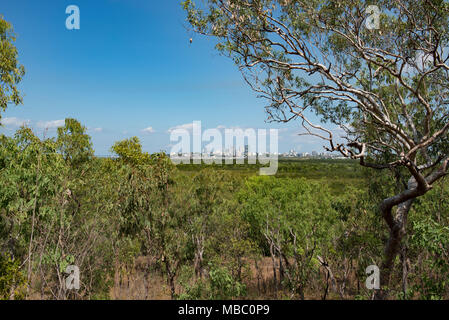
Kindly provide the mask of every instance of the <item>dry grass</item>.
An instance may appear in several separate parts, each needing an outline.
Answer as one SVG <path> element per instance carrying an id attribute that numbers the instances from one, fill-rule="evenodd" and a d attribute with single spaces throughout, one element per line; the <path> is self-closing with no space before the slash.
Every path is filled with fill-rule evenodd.
<path id="1" fill-rule="evenodd" d="M 109 298 L 112 300 L 171 300 L 171 295 L 166 281 L 161 272 L 155 269 L 155 261 L 148 257 L 140 257 L 135 260 L 134 265 L 117 267 L 113 281 L 113 285 L 109 291 Z M 265 257 L 256 261 L 252 260 L 245 261 L 250 268 L 245 274 L 243 281 L 247 289 L 246 295 L 241 298 L 249 300 L 267 300 L 290 299 L 296 299 L 299 297 L 293 297 L 289 291 L 282 287 L 279 283 L 279 260 L 275 263 L 277 281 L 274 281 L 273 263 L 271 257 Z M 321 299 L 324 292 L 324 284 L 321 284 L 322 288 L 315 288 L 305 292 L 305 299 L 317 300 Z M 357 283 L 355 274 L 350 274 L 348 281 L 353 289 L 347 288 L 346 293 L 350 296 L 357 293 L 353 290 Z M 48 293 L 42 296 L 40 292 L 32 292 L 29 298 L 37 300 L 44 299 L 51 299 Z M 334 291 L 329 290 L 327 299 L 334 299 L 351 298 L 347 296 L 343 297 Z M 182 288 L 178 286 L 175 291 L 179 294 Z M 34 287 L 40 287 L 35 278 Z M 325 274 L 323 269 L 322 275 L 323 283 L 325 278 Z"/>
<path id="2" fill-rule="evenodd" d="M 136 265 L 129 271 L 123 270 L 116 273 L 113 286 L 110 291 L 110 297 L 114 300 L 170 300 L 170 292 L 164 279 L 159 272 L 153 271 L 146 276 L 143 268 L 148 267 L 149 259 L 141 257 L 137 261 Z M 273 268 L 271 258 L 263 258 L 257 262 L 257 268 L 255 262 L 251 260 L 250 267 L 250 277 L 244 281 L 247 287 L 247 295 L 244 299 L 280 299 L 288 296 L 288 292 L 284 290 L 274 283 Z M 178 293 L 180 288 L 176 288 Z M 279 269 L 279 264 L 276 268 Z M 280 270 L 277 270 L 278 275 Z"/>

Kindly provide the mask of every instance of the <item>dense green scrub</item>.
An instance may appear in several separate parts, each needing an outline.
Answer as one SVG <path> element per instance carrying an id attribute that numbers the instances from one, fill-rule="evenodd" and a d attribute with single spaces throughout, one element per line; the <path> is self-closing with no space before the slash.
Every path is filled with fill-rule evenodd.
<path id="1" fill-rule="evenodd" d="M 112 147 L 117 159 L 95 159 L 90 140 L 84 127 L 75 120 L 67 119 L 64 127 L 59 129 L 57 138 L 41 140 L 28 128 L 19 129 L 13 137 L 0 136 L 0 299 L 40 298 L 45 299 L 109 299 L 116 275 L 136 268 L 139 257 L 148 257 L 147 262 L 138 271 L 142 273 L 147 297 L 153 288 L 146 279 L 158 274 L 166 282 L 167 294 L 173 298 L 208 299 L 254 298 L 321 299 L 369 299 L 373 293 L 365 288 L 366 266 L 380 263 L 386 234 L 376 208 L 377 201 L 394 189 L 388 173 L 369 173 L 359 168 L 356 162 L 333 160 L 281 160 L 278 175 L 271 177 L 258 176 L 258 165 L 205 166 L 174 166 L 164 153 L 149 155 L 143 151 L 137 138 L 121 141 Z M 449 206 L 447 201 L 449 190 L 446 180 L 441 182 L 436 188 L 417 202 L 409 220 L 410 235 L 403 243 L 402 253 L 396 264 L 392 289 L 395 298 L 439 299 L 448 297 Z M 65 288 L 66 268 L 69 264 L 78 266 L 81 273 L 81 289 L 76 291 Z M 263 276 L 269 277 L 270 290 L 262 280 Z M 270 266 L 268 270 L 261 267 L 263 263 Z"/>
<path id="2" fill-rule="evenodd" d="M 350 160 L 303 159 L 290 159 L 280 158 L 277 172 L 275 178 L 303 178 L 319 182 L 328 185 L 333 193 L 337 194 L 345 191 L 346 187 L 353 186 L 360 188 L 364 188 L 363 171 L 356 161 Z M 182 164 L 177 166 L 178 170 L 187 173 L 195 173 L 204 169 L 213 169 L 217 171 L 224 171 L 231 172 L 244 177 L 258 175 L 261 165 L 238 164 L 228 165 L 208 165 L 204 164 L 200 165 L 192 165 Z"/>

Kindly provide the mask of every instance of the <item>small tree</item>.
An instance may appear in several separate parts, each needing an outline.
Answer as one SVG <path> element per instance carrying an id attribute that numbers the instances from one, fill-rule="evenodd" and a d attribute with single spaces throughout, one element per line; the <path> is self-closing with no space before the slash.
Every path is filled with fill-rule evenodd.
<path id="1" fill-rule="evenodd" d="M 89 160 L 93 155 L 92 145 L 90 136 L 86 133 L 86 129 L 77 119 L 66 118 L 64 126 L 58 128 L 58 137 L 57 139 L 58 149 L 68 163 L 73 167 L 79 166 Z"/>
<path id="2" fill-rule="evenodd" d="M 239 194 L 239 200 L 243 205 L 242 211 L 243 219 L 250 223 L 254 239 L 259 241 L 261 247 L 269 247 L 269 251 L 272 258 L 273 268 L 273 279 L 277 288 L 277 258 L 279 263 L 279 281 L 287 284 L 293 296 L 299 296 L 301 300 L 305 298 L 305 289 L 311 285 L 314 272 L 318 269 L 317 255 L 323 255 L 325 249 L 330 243 L 330 238 L 333 234 L 332 226 L 337 224 L 335 212 L 331 207 L 330 198 L 328 190 L 317 184 L 308 182 L 304 179 L 295 180 L 286 178 L 281 180 L 271 177 L 255 177 L 248 180 L 245 186 Z M 315 198 L 318 193 L 320 198 Z"/>
<path id="3" fill-rule="evenodd" d="M 446 1 L 430 0 L 357 1 L 353 0 L 332 1 L 326 0 L 208 0 L 197 6 L 193 0 L 183 2 L 190 23 L 196 32 L 217 38 L 217 49 L 236 63 L 250 87 L 268 101 L 267 112 L 269 121 L 286 122 L 299 119 L 306 134 L 321 138 L 327 142 L 326 150 L 340 153 L 345 157 L 359 160 L 361 165 L 380 170 L 388 169 L 394 172 L 400 191 L 379 203 L 379 210 L 389 229 L 389 239 L 386 245 L 381 270 L 381 289 L 376 293 L 377 298 L 385 298 L 395 260 L 406 231 L 408 213 L 415 199 L 427 193 L 435 183 L 447 173 L 449 158 L 448 135 L 449 99 L 448 28 L 449 6 Z M 330 125 L 324 126 L 313 122 L 313 112 Z M 345 134 L 340 138 L 336 136 L 335 127 Z"/>
<path id="4" fill-rule="evenodd" d="M 174 167 L 169 157 L 163 153 L 153 154 L 142 152 L 142 147 L 137 137 L 115 143 L 111 150 L 120 156 L 117 160 L 117 165 L 123 165 L 127 173 L 126 179 L 121 182 L 119 189 L 120 206 L 122 223 L 122 232 L 136 237 L 141 240 L 142 245 L 145 254 L 156 258 L 157 264 L 167 281 L 172 299 L 176 297 L 176 278 L 186 258 L 188 249 L 187 245 L 188 241 L 186 229 L 186 212 L 189 212 L 189 191 L 181 180 L 173 181 Z"/>
<path id="5" fill-rule="evenodd" d="M 24 67 L 18 63 L 18 53 L 17 48 L 13 45 L 16 39 L 11 24 L 4 20 L 2 16 L 0 16 L 0 109 L 4 112 L 10 103 L 17 105 L 22 103 L 22 98 L 17 87 L 18 84 L 22 79 L 25 73 Z M 1 119 L 1 112 L 0 114 L 0 121 Z"/>

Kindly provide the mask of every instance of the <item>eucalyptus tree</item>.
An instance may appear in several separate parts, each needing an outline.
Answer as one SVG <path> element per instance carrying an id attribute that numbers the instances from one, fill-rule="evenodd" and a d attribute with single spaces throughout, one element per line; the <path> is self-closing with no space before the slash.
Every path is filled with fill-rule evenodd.
<path id="1" fill-rule="evenodd" d="M 25 69 L 18 61 L 18 51 L 14 44 L 16 39 L 11 24 L 4 20 L 0 14 L 0 127 L 1 125 L 1 111 L 5 111 L 9 104 L 19 105 L 22 101 L 22 97 L 17 87 L 25 73 Z M 16 273 L 20 273 L 20 266 L 17 265 L 12 252 L 12 257 L 5 258 L 2 251 L 0 254 L 0 273 L 2 273 L 2 277 L 0 277 L 0 298 L 8 296 L 5 292 L 11 290 L 11 297 L 15 297 L 14 288 L 18 276 L 14 275 L 9 280 L 8 277 L 12 275 L 11 270 Z M 1 224 L 7 219 L 2 210 L 0 213 L 0 245 L 1 247 L 2 235 Z M 7 165 L 3 152 L 1 152 L 0 171 Z M 7 138 L 2 135 L 0 138 L 2 146 Z"/>
<path id="2" fill-rule="evenodd" d="M 23 127 L 18 130 L 13 138 L 2 136 L 0 140 L 0 249 L 13 259 L 21 262 L 21 271 L 27 271 L 28 294 L 30 290 L 34 262 L 40 258 L 35 254 L 42 250 L 47 246 L 42 239 L 44 231 L 55 220 L 60 206 L 56 200 L 64 191 L 61 183 L 64 164 L 60 155 L 56 154 L 56 143 L 51 139 L 41 140 L 35 136 L 31 129 Z"/>
<path id="3" fill-rule="evenodd" d="M 279 281 L 287 284 L 291 291 L 291 296 L 298 296 L 305 300 L 305 289 L 311 286 L 314 273 L 318 264 L 317 255 L 323 255 L 330 244 L 330 239 L 334 234 L 333 230 L 336 225 L 336 215 L 331 206 L 330 195 L 327 188 L 315 183 L 307 181 L 303 178 L 294 180 L 289 178 L 279 179 L 271 177 L 255 177 L 249 179 L 238 195 L 239 200 L 242 204 L 242 218 L 249 223 L 253 238 L 260 247 L 268 247 L 272 259 L 273 269 L 273 279 L 277 289 L 277 272 L 279 276 Z M 315 197 L 319 192 L 321 197 Z M 279 272 L 276 271 L 279 265 Z"/>
<path id="4" fill-rule="evenodd" d="M 93 150 L 90 136 L 86 133 L 87 129 L 77 119 L 66 118 L 63 126 L 59 127 L 57 130 L 58 135 L 57 139 L 58 149 L 66 161 L 72 166 L 78 166 L 92 158 L 93 154 Z"/>
<path id="5" fill-rule="evenodd" d="M 172 300 L 176 297 L 176 279 L 182 266 L 187 261 L 189 248 L 187 220 L 187 213 L 191 211 L 189 202 L 191 201 L 190 180 L 179 177 L 175 182 L 174 178 L 175 169 L 169 157 L 164 153 L 149 154 L 142 151 L 142 147 L 138 138 L 134 137 L 114 143 L 111 150 L 120 157 L 115 161 L 117 165 L 122 167 L 125 174 L 119 186 L 119 200 L 118 207 L 121 217 L 121 233 L 139 239 L 144 254 L 155 258 L 157 265 L 166 279 Z M 150 270 L 146 270 L 145 278 L 150 275 Z M 149 288 L 145 282 L 147 296 Z"/>
<path id="6" fill-rule="evenodd" d="M 22 103 L 22 98 L 17 86 L 22 79 L 25 73 L 25 69 L 18 61 L 18 51 L 14 44 L 16 40 L 11 24 L 4 20 L 2 16 L 0 16 L 0 107 L 2 111 L 5 111 L 9 104 L 13 104 L 17 105 Z M 1 113 L 0 115 L 0 121 L 1 119 Z"/>
<path id="7" fill-rule="evenodd" d="M 233 60 L 241 71 L 245 80 L 252 89 L 268 101 L 266 108 L 269 121 L 287 122 L 297 120 L 302 126 L 303 133 L 323 139 L 327 150 L 340 153 L 345 157 L 358 160 L 362 166 L 394 172 L 401 190 L 380 202 L 379 210 L 388 227 L 389 234 L 381 269 L 381 290 L 377 291 L 376 298 L 385 298 L 401 241 L 406 233 L 407 217 L 415 199 L 425 194 L 447 173 L 449 159 L 448 134 L 449 124 L 448 91 L 448 28 L 449 6 L 446 0 L 377 0 L 372 1 L 354 0 L 331 1 L 327 0 L 218 0 L 198 1 L 188 0 L 183 3 L 189 23 L 196 32 L 213 37 L 220 52 Z M 317 123 L 313 114 L 319 115 L 323 123 Z"/>

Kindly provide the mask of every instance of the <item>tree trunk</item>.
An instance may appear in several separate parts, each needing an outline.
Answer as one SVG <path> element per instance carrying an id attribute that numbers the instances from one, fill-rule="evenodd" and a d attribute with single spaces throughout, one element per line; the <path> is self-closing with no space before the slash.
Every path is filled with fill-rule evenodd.
<path id="1" fill-rule="evenodd" d="M 284 271 L 284 267 L 282 261 L 282 254 L 280 251 L 279 256 L 279 278 L 280 278 L 279 280 L 281 284 L 282 284 L 282 283 L 284 279 L 285 274 Z"/>
<path id="2" fill-rule="evenodd" d="M 173 301 L 175 298 L 176 293 L 175 288 L 175 284 L 174 277 L 173 275 L 169 277 L 169 282 L 171 298 Z"/>
<path id="3" fill-rule="evenodd" d="M 195 252 L 194 263 L 194 268 L 196 276 L 201 279 L 203 278 L 204 271 L 203 270 L 203 262 L 204 258 L 203 257 L 204 249 L 203 240 L 199 240 L 198 238 L 197 243 L 197 248 Z"/>
<path id="4" fill-rule="evenodd" d="M 176 268 L 174 265 L 173 268 L 167 258 L 165 261 L 166 268 L 166 272 L 168 277 L 168 282 L 170 290 L 171 298 L 173 300 L 174 300 L 176 295 L 175 284 Z"/>
<path id="5" fill-rule="evenodd" d="M 403 244 L 401 248 L 401 253 L 402 273 L 402 282 L 403 300 L 407 299 L 408 283 L 408 279 L 409 267 L 407 255 L 407 248 L 405 244 Z"/>
<path id="6" fill-rule="evenodd" d="M 377 300 L 383 300 L 387 299 L 392 272 L 394 268 L 394 263 L 396 258 L 400 251 L 402 239 L 406 233 L 406 226 L 408 214 L 415 199 L 411 199 L 398 205 L 396 212 L 396 215 L 393 221 L 389 223 L 390 231 L 390 236 L 385 248 L 383 262 L 380 271 L 380 281 L 381 289 L 376 291 L 374 298 Z M 383 211 L 384 218 L 386 216 Z"/>
<path id="7" fill-rule="evenodd" d="M 273 244 L 270 244 L 270 253 L 272 261 L 273 277 L 274 288 L 277 296 L 278 285 L 277 284 L 277 278 L 276 263 L 275 256 L 273 248 Z"/>
<path id="8" fill-rule="evenodd" d="M 304 288 L 302 284 L 301 283 L 297 289 L 297 291 L 299 295 L 301 300 L 304 301 L 305 299 Z"/>

